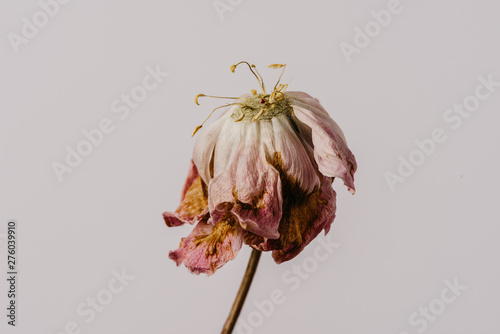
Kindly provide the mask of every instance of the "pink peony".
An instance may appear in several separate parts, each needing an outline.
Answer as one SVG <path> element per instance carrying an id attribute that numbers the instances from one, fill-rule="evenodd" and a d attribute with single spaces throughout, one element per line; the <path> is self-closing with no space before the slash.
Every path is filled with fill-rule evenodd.
<path id="1" fill-rule="evenodd" d="M 211 275 L 228 261 L 233 259 L 244 243 L 260 251 L 271 251 L 275 262 L 281 263 L 295 257 L 324 229 L 327 234 L 335 217 L 336 205 L 336 194 L 332 187 L 333 178 L 340 177 L 351 193 L 355 193 L 354 176 L 357 166 L 354 156 L 349 149 L 342 131 L 316 99 L 303 92 L 285 92 L 287 85 L 277 83 L 272 94 L 267 94 L 260 76 L 256 75 L 262 88 L 262 93 L 253 92 L 239 98 L 213 123 L 200 133 L 195 143 L 191 164 L 182 194 L 181 204 L 175 212 L 167 212 L 163 214 L 166 224 L 170 227 L 187 223 L 196 225 L 189 236 L 181 240 L 180 247 L 169 255 L 179 266 L 182 262 L 193 273 Z M 279 69 L 285 65 L 271 65 Z M 247 64 L 253 72 L 254 66 Z"/>

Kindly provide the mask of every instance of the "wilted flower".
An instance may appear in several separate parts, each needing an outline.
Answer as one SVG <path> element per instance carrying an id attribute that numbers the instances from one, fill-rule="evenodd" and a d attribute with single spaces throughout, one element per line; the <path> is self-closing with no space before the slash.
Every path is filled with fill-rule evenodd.
<path id="1" fill-rule="evenodd" d="M 244 243 L 260 251 L 271 251 L 275 262 L 280 263 L 292 259 L 324 229 L 327 234 L 335 217 L 336 195 L 332 187 L 333 178 L 341 178 L 350 192 L 354 194 L 354 173 L 357 167 L 355 159 L 348 147 L 342 131 L 316 99 L 303 92 L 285 92 L 288 85 L 276 84 L 271 94 L 266 93 L 262 78 L 252 64 L 242 62 L 230 68 L 233 72 L 237 65 L 245 63 L 259 80 L 262 93 L 252 90 L 250 94 L 239 97 L 217 120 L 200 133 L 196 141 L 188 175 L 182 194 L 181 204 L 175 212 L 167 212 L 163 214 L 166 224 L 171 227 L 187 223 L 196 225 L 188 237 L 182 239 L 179 249 L 171 252 L 169 256 L 179 265 L 183 262 L 190 271 L 210 275 L 227 262 L 235 257 Z M 285 69 L 285 65 L 276 64 L 269 67 Z"/>

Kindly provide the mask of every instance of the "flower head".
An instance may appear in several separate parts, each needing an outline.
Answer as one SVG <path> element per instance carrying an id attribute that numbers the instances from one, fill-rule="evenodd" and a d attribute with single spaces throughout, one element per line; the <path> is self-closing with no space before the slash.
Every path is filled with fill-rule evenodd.
<path id="1" fill-rule="evenodd" d="M 357 168 L 354 156 L 349 149 L 342 131 L 316 99 L 303 92 L 286 92 L 287 85 L 281 85 L 279 79 L 270 95 L 266 92 L 262 78 L 254 66 L 244 61 L 230 67 L 232 72 L 241 64 L 246 64 L 260 83 L 261 94 L 255 90 L 236 99 L 219 118 L 200 133 L 196 140 L 189 172 L 182 194 L 181 203 L 175 212 L 167 212 L 163 214 L 166 224 L 171 227 L 187 223 L 196 225 L 191 234 L 181 240 L 180 247 L 168 255 L 179 265 L 183 262 L 190 271 L 210 275 L 227 262 L 235 257 L 244 243 L 260 251 L 271 251 L 275 262 L 280 263 L 292 259 L 323 230 L 327 233 L 335 217 L 336 205 L 336 194 L 332 187 L 333 178 L 341 178 L 350 192 L 354 194 L 354 174 Z M 285 69 L 286 65 L 274 64 L 270 68 Z M 199 94 L 194 101 L 198 104 L 198 98 L 208 95 Z"/>

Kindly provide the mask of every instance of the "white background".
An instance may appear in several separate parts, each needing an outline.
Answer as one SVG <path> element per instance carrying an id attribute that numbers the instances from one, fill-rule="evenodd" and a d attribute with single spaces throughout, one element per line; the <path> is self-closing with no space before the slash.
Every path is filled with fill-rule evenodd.
<path id="1" fill-rule="evenodd" d="M 500 268 L 498 264 L 500 228 L 498 215 L 500 87 L 455 130 L 442 118 L 446 110 L 474 93 L 480 75 L 500 82 L 499 3 L 485 0 L 435 1 L 400 0 L 402 11 L 348 63 L 339 45 L 343 42 L 354 45 L 355 30 L 374 20 L 369 12 L 387 9 L 387 1 L 232 1 L 232 10 L 218 15 L 212 1 L 72 1 L 59 7 L 59 11 L 16 53 L 8 33 L 22 34 L 23 16 L 31 21 L 40 8 L 36 0 L 21 1 L 7 0 L 0 3 L 1 108 L 0 125 L 0 218 L 3 234 L 8 219 L 15 218 L 19 225 L 18 326 L 8 327 L 5 307 L 1 306 L 1 333 L 63 333 L 67 323 L 75 322 L 82 333 L 219 333 L 240 283 L 251 250 L 246 247 L 211 278 L 191 275 L 184 266 L 178 267 L 167 256 L 192 227 L 166 228 L 161 212 L 177 208 L 194 141 L 190 134 L 221 101 L 204 99 L 198 107 L 192 100 L 197 93 L 237 96 L 257 87 L 256 81 L 243 67 L 231 74 L 229 66 L 244 59 L 257 65 L 271 86 L 279 73 L 265 68 L 270 63 L 288 63 L 284 81 L 293 79 L 288 90 L 302 90 L 318 98 L 343 129 L 359 166 L 356 179 L 357 194 L 352 197 L 339 180 L 333 183 L 338 195 L 337 217 L 329 235 L 340 246 L 327 259 L 317 264 L 295 290 L 283 278 L 295 266 L 315 264 L 316 239 L 295 260 L 277 266 L 265 252 L 240 319 L 253 324 L 252 333 L 335 333 L 348 334 L 453 333 L 499 333 Z M 60 183 L 51 165 L 55 161 L 64 163 L 67 145 L 73 148 L 85 138 L 81 131 L 95 129 L 103 118 L 111 119 L 116 128 Z M 429 138 L 434 128 L 442 128 L 448 137 L 392 192 L 384 176 L 387 171 L 397 173 L 400 155 L 407 159 L 417 147 L 414 141 Z M 170 73 L 123 121 L 111 108 L 113 101 L 142 83 L 148 66 Z M 106 289 L 116 269 L 134 277 L 92 321 L 76 313 L 77 306 Z M 421 307 L 437 306 L 443 289 L 456 278 L 466 289 L 424 328 L 410 324 L 409 317 Z M 287 298 L 266 316 L 253 304 L 267 299 L 276 288 Z M 1 239 L 1 268 L 4 273 L 6 243 Z M 1 279 L 2 306 L 6 304 L 7 284 Z"/>

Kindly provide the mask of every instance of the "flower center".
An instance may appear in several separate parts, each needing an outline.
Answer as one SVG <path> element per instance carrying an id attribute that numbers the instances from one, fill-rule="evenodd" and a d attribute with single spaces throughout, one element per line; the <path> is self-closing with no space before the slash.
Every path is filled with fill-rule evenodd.
<path id="1" fill-rule="evenodd" d="M 279 115 L 289 115 L 293 112 L 288 99 L 283 92 L 287 89 L 288 85 L 279 84 L 287 64 L 272 64 L 267 67 L 275 69 L 282 68 L 282 71 L 275 85 L 271 94 L 268 94 L 265 89 L 265 85 L 262 77 L 254 65 L 244 61 L 231 65 L 230 70 L 234 73 L 237 66 L 241 64 L 246 64 L 251 72 L 256 78 L 262 91 L 259 95 L 256 90 L 251 90 L 252 94 L 248 98 L 224 97 L 202 94 L 198 94 L 195 98 L 195 103 L 199 106 L 198 99 L 201 97 L 208 97 L 228 99 L 234 99 L 238 101 L 221 106 L 214 109 L 201 125 L 195 128 L 192 136 L 194 136 L 198 130 L 202 128 L 204 124 L 216 110 L 225 107 L 236 105 L 241 106 L 232 115 L 236 122 L 243 121 L 269 120 Z"/>
<path id="2" fill-rule="evenodd" d="M 269 120 L 280 115 L 291 115 L 292 111 L 290 104 L 290 100 L 281 92 L 276 91 L 271 94 L 253 94 L 243 100 L 241 107 L 236 109 L 232 115 L 235 121 L 241 121 L 248 122 L 246 121 Z"/>

